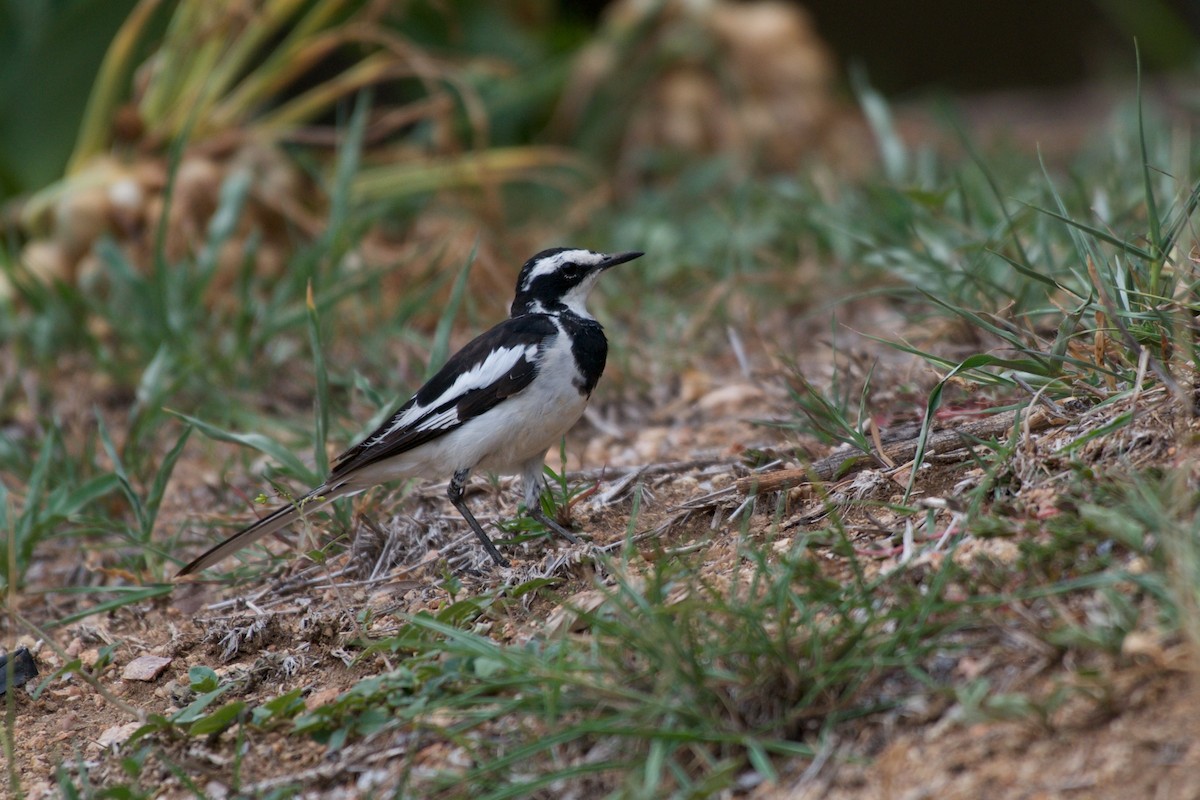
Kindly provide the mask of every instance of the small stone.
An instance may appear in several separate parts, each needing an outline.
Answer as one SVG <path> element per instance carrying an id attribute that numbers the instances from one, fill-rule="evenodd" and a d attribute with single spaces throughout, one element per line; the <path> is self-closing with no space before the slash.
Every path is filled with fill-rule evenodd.
<path id="1" fill-rule="evenodd" d="M 151 681 L 156 680 L 171 662 L 173 659 L 152 655 L 143 655 L 129 662 L 122 673 L 123 680 Z"/>
<path id="2" fill-rule="evenodd" d="M 129 739 L 131 735 L 141 727 L 142 723 L 136 721 L 117 726 L 113 726 L 107 729 L 100 734 L 97 740 L 102 749 L 107 750 L 124 743 Z"/>

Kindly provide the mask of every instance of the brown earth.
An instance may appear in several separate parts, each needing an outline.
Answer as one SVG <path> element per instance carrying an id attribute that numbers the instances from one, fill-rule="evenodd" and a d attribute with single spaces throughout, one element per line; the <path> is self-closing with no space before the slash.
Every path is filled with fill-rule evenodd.
<path id="1" fill-rule="evenodd" d="M 237 588 L 202 582 L 181 585 L 167 598 L 130 605 L 39 634 L 24 626 L 21 641 L 35 648 L 43 677 L 77 657 L 96 674 L 92 684 L 74 676 L 51 682 L 36 700 L 24 690 L 9 693 L 17 780 L 30 798 L 57 796 L 55 769 L 61 762 L 73 774 L 84 764 L 94 787 L 123 780 L 119 746 L 147 713 L 169 715 L 188 702 L 188 667 L 209 665 L 238 687 L 226 697 L 254 705 L 301 686 L 309 709 L 328 702 L 361 679 L 392 667 L 383 655 L 355 662 L 356 640 L 386 636 L 399 628 L 397 615 L 442 608 L 453 599 L 444 580 L 453 571 L 467 596 L 515 585 L 536 575 L 557 577 L 556 594 L 582 604 L 605 576 L 586 547 L 541 541 L 511 549 L 513 568 L 494 569 L 444 499 L 444 487 L 432 484 L 405 497 L 376 491 L 356 501 L 357 544 L 320 566 L 290 555 L 289 544 L 270 545 L 284 559 Z M 1103 679 L 1044 720 L 1025 713 L 1015 721 L 979 719 L 945 696 L 841 725 L 814 760 L 782 764 L 780 784 L 747 789 L 749 797 L 1041 798 L 1200 797 L 1200 705 L 1191 676 L 1194 660 L 1185 642 L 1145 621 L 1118 656 L 1086 665 Z M 646 489 L 635 547 L 647 561 L 682 553 L 701 554 L 707 577 L 737 579 L 739 532 L 728 516 L 745 501 L 747 450 L 827 456 L 828 448 L 748 420 L 787 419 L 794 409 L 779 365 L 760 353 L 749 372 L 729 358 L 717 374 L 685 370 L 666 397 L 622 403 L 611 393 L 570 436 L 568 467 L 599 483 L 598 491 L 574 507 L 575 520 L 602 548 L 622 546 L 636 484 Z M 404 732 L 350 743 L 332 759 L 316 741 L 269 731 L 246 739 L 246 753 L 237 759 L 232 735 L 162 742 L 163 750 L 212 797 L 223 797 L 236 760 L 243 792 L 252 795 L 299 781 L 318 797 L 356 796 L 362 786 L 393 786 L 401 770 L 454 766 L 464 753 L 446 741 L 411 743 Z M 871 572 L 936 563 L 946 552 L 930 545 L 939 536 L 956 536 L 953 497 L 980 472 L 966 452 L 944 453 L 919 476 L 917 496 L 932 508 L 933 529 L 918 532 L 915 562 L 899 543 L 904 520 L 878 506 L 864 519 L 860 500 L 898 497 L 907 467 L 858 471 L 830 487 L 855 531 L 855 544 Z M 1159 388 L 1105 411 L 1059 407 L 1044 425 L 1021 434 L 1026 467 L 1125 409 L 1135 409 L 1139 422 L 1093 442 L 1086 457 L 1196 470 L 1178 443 L 1195 439 L 1195 423 Z M 176 555 L 188 558 L 204 546 L 194 533 L 200 520 L 242 521 L 235 493 L 255 494 L 251 476 L 220 473 L 230 451 L 220 447 L 191 445 L 175 474 L 160 530 L 183 531 Z M 1035 638 L 998 625 L 947 665 L 958 679 L 989 675 L 998 689 L 1041 696 L 1078 679 L 1078 665 L 1052 662 Z M 102 554 L 65 549 L 44 551 L 30 575 L 30 590 L 10 606 L 36 624 L 46 624 L 87 605 L 67 595 L 36 593 L 51 586 L 121 581 Z M 803 486 L 786 489 L 785 519 L 773 527 L 774 501 L 761 503 L 747 535 L 785 549 L 795 534 L 819 525 L 825 501 Z M 537 595 L 490 625 L 493 638 L 516 642 L 569 623 L 565 608 Z M 1009 563 L 1017 547 L 1009 539 L 964 537 L 953 553 L 966 563 Z M 495 487 L 477 478 L 470 498 L 483 523 L 514 512 L 509 479 Z M 936 376 L 892 355 L 876 375 L 881 387 L 914 381 L 923 392 Z M 128 663 L 145 654 L 170 659 L 161 675 L 148 681 L 123 679 Z M 911 430 L 916 411 L 900 397 L 879 396 L 880 406 L 905 409 L 881 423 L 882 432 Z M 1052 488 L 1030 484 L 1022 506 L 1032 515 L 1057 513 Z M 165 764 L 147 763 L 142 775 L 160 776 L 162 798 L 191 796 Z M 962 396 L 963 415 L 942 421 L 950 429 L 976 416 Z M 834 574 L 842 567 L 833 553 L 817 552 Z M 808 367 L 810 378 L 831 369 L 817 358 Z M 772 470 L 799 463 L 788 454 Z M 109 646 L 109 662 L 94 666 Z"/>

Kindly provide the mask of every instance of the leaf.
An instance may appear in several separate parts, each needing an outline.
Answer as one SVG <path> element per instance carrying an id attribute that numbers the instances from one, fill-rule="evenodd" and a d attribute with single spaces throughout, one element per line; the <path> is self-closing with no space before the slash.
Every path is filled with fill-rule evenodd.
<path id="1" fill-rule="evenodd" d="M 966 359 L 947 374 L 932 390 L 927 401 L 925 413 L 918 439 L 917 446 L 902 502 L 907 503 L 914 487 L 937 409 L 940 405 L 943 389 L 950 380 L 961 373 L 989 366 L 1028 372 L 1028 365 L 1032 362 L 1007 360 L 986 354 L 976 354 Z"/>
<path id="2" fill-rule="evenodd" d="M 540 589 L 545 587 L 554 585 L 560 582 L 560 578 L 555 577 L 551 578 L 535 578 L 519 584 L 509 589 L 509 595 L 514 599 L 518 599 L 529 593 L 535 592 Z"/>
<path id="3" fill-rule="evenodd" d="M 190 688 L 195 691 L 200 692 L 206 692 L 211 691 L 217 688 L 219 684 L 219 679 L 215 671 L 206 666 L 201 665 L 190 668 L 188 672 Z"/>
<path id="4" fill-rule="evenodd" d="M 1025 204 L 1034 210 L 1058 220 L 1070 226 L 1095 238 L 1113 245 L 1129 254 L 1148 262 L 1153 259 L 1153 254 L 1146 250 L 1128 241 L 1119 238 L 1100 228 L 1074 219 L 1062 213 L 1031 204 Z"/>
<path id="5" fill-rule="evenodd" d="M 427 380 L 432 377 L 448 358 L 450 336 L 453 320 L 462 302 L 468 275 L 477 253 L 478 240 L 472 248 L 457 277 L 451 291 L 451 295 L 438 320 L 425 376 Z"/>
<path id="6" fill-rule="evenodd" d="M 131 748 L 142 738 L 148 735 L 162 731 L 166 731 L 171 730 L 174 726 L 172 721 L 161 715 L 157 714 L 148 714 L 146 723 L 132 733 L 125 746 Z"/>
<path id="7" fill-rule="evenodd" d="M 64 518 L 71 517 L 97 500 L 120 487 L 120 480 L 115 474 L 107 473 L 92 478 L 80 485 L 63 492 L 54 495 L 52 504 L 48 506 L 47 511 L 52 515 Z"/>
<path id="8" fill-rule="evenodd" d="M 114 472 L 119 481 L 119 486 L 133 510 L 138 521 L 138 528 L 143 531 L 146 527 L 146 511 L 138 494 L 130 479 L 121 457 L 112 440 L 99 409 L 97 407 L 94 411 L 96 418 L 98 431 L 102 444 L 112 463 Z"/>
<path id="9" fill-rule="evenodd" d="M 59 436 L 56 427 L 44 437 L 42 445 L 26 486 L 24 504 L 13 525 L 12 534 L 17 545 L 16 552 L 18 565 L 8 565 L 10 569 L 23 564 L 27 564 L 36 542 L 33 535 L 35 522 L 39 515 L 37 509 L 42 500 L 43 488 L 46 482 Z M 17 568 L 18 576 L 23 574 L 23 569 Z"/>
<path id="10" fill-rule="evenodd" d="M 988 252 L 1002 259 L 1021 274 L 1031 279 L 1047 285 L 1064 292 L 1069 293 L 1082 300 L 1082 296 L 1072 289 L 1047 276 L 1011 257 L 997 250 L 989 249 Z"/>
<path id="11" fill-rule="evenodd" d="M 191 703 L 172 717 L 171 721 L 177 724 L 186 724 L 194 722 L 202 717 L 206 708 L 229 689 L 230 683 L 209 691 L 202 693 Z"/>
<path id="12" fill-rule="evenodd" d="M 1133 421 L 1133 412 L 1125 412 L 1115 417 L 1111 421 L 1080 436 L 1058 450 L 1059 454 L 1066 454 L 1074 451 L 1091 441 L 1108 435 L 1124 427 Z"/>
<path id="13" fill-rule="evenodd" d="M 162 343 L 149 363 L 143 371 L 135 392 L 135 409 L 134 414 L 147 407 L 158 404 L 159 398 L 163 397 L 167 391 L 166 384 L 170 377 L 172 369 L 176 366 L 172 347 L 166 343 Z"/>
<path id="14" fill-rule="evenodd" d="M 502 674 L 506 671 L 507 667 L 505 662 L 497 659 L 485 657 L 481 657 L 475 659 L 472 665 L 475 676 L 483 680 L 487 680 Z"/>
<path id="15" fill-rule="evenodd" d="M 306 708 L 303 697 L 303 688 L 298 688 L 278 696 L 252 711 L 251 718 L 253 724 L 261 726 L 269 722 L 282 721 L 295 716 Z"/>
<path id="16" fill-rule="evenodd" d="M 330 202 L 326 229 L 329 234 L 344 231 L 350 215 L 352 187 L 355 176 L 359 173 L 364 137 L 371 106 L 371 93 L 365 89 L 357 96 L 347 129 L 339 147 L 336 161 L 333 184 L 329 193 Z"/>
<path id="17" fill-rule="evenodd" d="M 778 776 L 768 755 L 760 742 L 755 739 L 748 739 L 745 743 L 748 759 L 752 767 L 769 782 L 774 783 L 778 781 Z"/>
<path id="18" fill-rule="evenodd" d="M 213 712 L 193 722 L 188 730 L 189 735 L 198 736 L 216 734 L 221 732 L 236 723 L 246 707 L 246 702 L 239 700 L 230 702 Z"/>
<path id="19" fill-rule="evenodd" d="M 317 392 L 314 404 L 314 422 L 315 432 L 313 445 L 315 462 L 318 473 L 328 473 L 327 443 L 330 412 L 330 396 L 327 366 L 321 338 L 319 313 L 313 298 L 313 287 L 311 278 L 307 284 L 306 301 L 308 334 L 313 360 L 317 386 Z"/>
<path id="20" fill-rule="evenodd" d="M 1134 43 L 1136 57 L 1138 130 L 1143 183 L 1147 212 L 1147 217 L 1150 227 L 1149 238 L 1154 248 L 1154 260 L 1158 261 L 1164 256 L 1161 223 L 1151 181 L 1147 140 L 1144 121 L 1141 60 L 1137 41 L 1135 38 Z M 1157 291 L 1156 281 L 1151 282 L 1151 292 Z"/>
<path id="21" fill-rule="evenodd" d="M 192 430 L 192 426 L 187 426 L 182 432 L 174 445 L 164 458 L 156 473 L 148 495 L 145 501 L 147 516 L 146 523 L 147 527 L 142 530 L 143 543 L 149 543 L 158 512 L 167 486 L 176 464 L 183 451 Z"/>
<path id="22" fill-rule="evenodd" d="M 111 593 L 116 592 L 118 596 L 85 609 L 56 620 L 48 624 L 49 628 L 62 627 L 97 614 L 104 614 L 122 607 L 159 597 L 169 596 L 174 589 L 174 584 L 159 584 L 148 586 L 104 587 L 70 587 L 58 591 L 62 593 L 73 593 L 98 592 Z M 78 592 L 69 591 L 77 588 Z"/>
<path id="23" fill-rule="evenodd" d="M 219 187 L 218 204 L 215 212 L 209 220 L 205 245 L 197 257 L 196 268 L 202 279 L 196 290 L 202 292 L 216 271 L 218 258 L 222 247 L 235 235 L 242 218 L 242 211 L 253 186 L 255 175 L 251 169 L 233 169 Z"/>
<path id="24" fill-rule="evenodd" d="M 192 416 L 169 409 L 167 411 L 192 425 L 204 435 L 215 440 L 233 443 L 248 447 L 266 455 L 283 465 L 291 474 L 314 483 L 319 479 L 285 446 L 261 434 L 251 433 L 236 433 L 225 430 Z"/>

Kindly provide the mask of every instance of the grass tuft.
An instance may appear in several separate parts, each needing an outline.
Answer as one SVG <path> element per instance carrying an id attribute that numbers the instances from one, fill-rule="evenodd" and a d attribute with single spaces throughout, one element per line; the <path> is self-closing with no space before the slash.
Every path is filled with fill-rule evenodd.
<path id="1" fill-rule="evenodd" d="M 885 678 L 908 674 L 908 691 L 922 692 L 928 663 L 959 625 L 943 593 L 953 562 L 911 587 L 903 578 L 837 580 L 822 573 L 819 564 L 799 550 L 783 560 L 747 550 L 739 575 L 728 585 L 713 584 L 686 562 L 662 560 L 643 576 L 609 567 L 612 582 L 595 589 L 602 602 L 562 602 L 563 626 L 523 644 L 502 644 L 472 629 L 491 615 L 492 604 L 461 600 L 435 615 L 411 616 L 400 634 L 372 644 L 369 651 L 404 655 L 404 667 L 364 680 L 333 702 L 297 718 L 297 730 L 336 748 L 355 738 L 411 726 L 428 730 L 468 750 L 473 768 L 432 780 L 426 796 L 514 797 L 595 778 L 615 790 L 658 796 L 730 789 L 737 774 L 753 769 L 763 780 L 777 780 L 776 760 L 814 753 L 807 741 L 843 720 L 903 702 L 881 690 Z"/>

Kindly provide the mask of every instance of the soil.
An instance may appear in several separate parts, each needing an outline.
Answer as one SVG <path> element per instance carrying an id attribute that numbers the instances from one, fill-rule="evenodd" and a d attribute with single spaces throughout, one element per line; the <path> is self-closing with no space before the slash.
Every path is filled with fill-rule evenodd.
<path id="1" fill-rule="evenodd" d="M 179 584 L 169 596 L 129 605 L 35 634 L 28 626 L 19 641 L 34 648 L 43 677 L 77 658 L 96 675 L 92 683 L 75 676 L 50 681 L 35 700 L 25 689 L 9 692 L 14 775 L 28 797 L 58 797 L 56 771 L 62 763 L 78 782 L 83 769 L 94 787 L 124 780 L 120 746 L 149 714 L 171 715 L 189 701 L 188 668 L 210 666 L 237 686 L 225 699 L 257 704 L 298 687 L 311 709 L 391 665 L 383 655 L 355 661 L 355 641 L 395 631 L 399 614 L 440 609 L 454 599 L 444 578 L 456 575 L 458 596 L 493 591 L 537 575 L 557 577 L 556 595 L 582 602 L 600 579 L 587 548 L 541 539 L 507 549 L 514 567 L 496 569 L 445 500 L 443 483 L 404 493 L 375 491 L 356 501 L 356 543 L 320 566 L 295 556 L 291 542 L 270 543 L 279 560 L 236 586 L 203 580 Z M 753 798 L 1200 798 L 1200 710 L 1190 646 L 1146 623 L 1126 639 L 1126 652 L 1088 667 L 1104 676 L 1102 698 L 1073 701 L 1044 719 L 1032 714 L 980 719 L 947 698 L 846 723 L 818 745 L 818 758 L 781 763 L 779 784 L 759 784 L 742 792 Z M 738 525 L 727 521 L 746 496 L 738 487 L 753 475 L 748 455 L 782 456 L 762 474 L 800 465 L 796 452 L 818 461 L 831 447 L 751 420 L 789 419 L 794 408 L 785 377 L 767 356 L 756 356 L 750 371 L 731 359 L 712 374 L 692 370 L 673 383 L 671 397 L 627 402 L 614 390 L 569 437 L 567 466 L 576 480 L 598 480 L 598 491 L 573 506 L 574 521 L 600 548 L 622 546 L 635 485 L 644 487 L 636 550 L 648 561 L 678 553 L 699 554 L 709 577 L 733 579 L 738 568 Z M 164 742 L 162 746 L 208 797 L 227 797 L 230 768 L 236 762 L 242 791 L 252 796 L 299 782 L 311 797 L 356 797 L 364 786 L 388 787 L 400 768 L 451 766 L 462 752 L 445 741 L 426 742 L 414 753 L 402 736 L 350 743 L 331 759 L 325 746 L 300 736 L 268 733 L 249 738 L 240 757 L 230 736 Z M 220 447 L 189 447 L 170 487 L 161 530 L 185 532 L 171 547 L 186 559 L 204 548 L 202 521 L 243 522 L 236 497 L 254 495 L 250 477 L 227 476 L 245 485 L 228 487 L 217 477 L 230 452 Z M 75 583 L 149 582 L 148 576 L 119 576 L 108 554 L 63 549 L 41 552 L 27 591 L 11 607 L 36 625 L 48 624 L 93 602 L 38 590 Z M 1036 642 L 1006 641 L 998 634 L 957 655 L 948 670 L 962 679 L 988 674 L 996 685 L 1043 696 L 1080 675 L 1079 666 L 1045 660 Z M 855 544 L 871 570 L 895 569 L 907 557 L 894 534 L 903 522 L 876 507 L 866 519 L 859 510 L 864 496 L 895 497 L 908 476 L 905 465 L 860 471 L 825 487 L 843 500 L 847 519 L 864 523 Z M 1119 449 L 1142 465 L 1190 465 L 1177 443 L 1195 439 L 1193 419 L 1176 413 L 1172 399 L 1158 389 L 1133 400 L 1142 422 L 1096 442 L 1096 459 Z M 824 502 L 807 487 L 786 488 L 785 518 L 775 527 L 775 502 L 760 503 L 747 535 L 785 547 L 795 534 L 819 525 Z M 937 505 L 975 475 L 975 462 L 960 453 L 919 472 L 916 496 L 929 501 L 939 531 L 953 524 L 953 503 Z M 1022 434 L 1031 461 L 1122 412 L 1057 408 L 1043 428 Z M 511 642 L 571 623 L 559 605 L 537 595 L 490 634 Z M 515 513 L 513 481 L 475 479 L 469 499 L 484 525 Z M 1011 541 L 965 537 L 954 558 L 1005 561 L 1016 548 Z M 193 796 L 165 764 L 147 763 L 141 775 L 159 775 L 162 797 Z M 912 436 L 915 413 L 909 410 L 882 421 L 880 438 Z M 165 659 L 165 669 L 139 679 L 124 677 L 132 661 L 147 655 Z M 1058 513 L 1052 492 L 1038 505 L 1036 486 L 1024 498 L 1028 513 Z M 968 397 L 959 397 L 961 417 L 941 421 L 948 428 L 978 416 Z M 913 364 L 897 361 L 882 368 L 921 376 Z"/>

